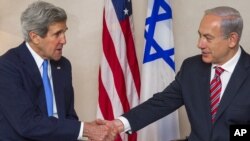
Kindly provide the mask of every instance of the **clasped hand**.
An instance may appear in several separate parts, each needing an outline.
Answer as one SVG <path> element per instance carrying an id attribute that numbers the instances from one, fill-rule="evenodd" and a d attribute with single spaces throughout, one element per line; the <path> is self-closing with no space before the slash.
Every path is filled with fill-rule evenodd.
<path id="1" fill-rule="evenodd" d="M 116 139 L 117 135 L 123 131 L 123 125 L 120 120 L 116 120 L 110 121 L 98 119 L 92 122 L 85 122 L 84 129 L 84 136 L 88 137 L 88 141 L 112 141 Z"/>

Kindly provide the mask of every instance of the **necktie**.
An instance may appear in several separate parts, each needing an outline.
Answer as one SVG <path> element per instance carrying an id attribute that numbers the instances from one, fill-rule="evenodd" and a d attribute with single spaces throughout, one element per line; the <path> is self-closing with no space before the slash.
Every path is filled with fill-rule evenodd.
<path id="1" fill-rule="evenodd" d="M 47 108 L 48 116 L 52 116 L 53 114 L 53 98 L 52 91 L 49 78 L 48 75 L 48 60 L 44 60 L 43 65 L 43 74 L 42 76 L 43 82 L 45 93 Z"/>
<path id="2" fill-rule="evenodd" d="M 211 107 L 212 123 L 214 123 L 215 119 L 216 112 L 217 112 L 220 100 L 221 89 L 222 85 L 221 81 L 220 76 L 224 71 L 225 70 L 220 67 L 215 67 L 215 75 L 211 82 L 210 83 L 210 93 Z"/>

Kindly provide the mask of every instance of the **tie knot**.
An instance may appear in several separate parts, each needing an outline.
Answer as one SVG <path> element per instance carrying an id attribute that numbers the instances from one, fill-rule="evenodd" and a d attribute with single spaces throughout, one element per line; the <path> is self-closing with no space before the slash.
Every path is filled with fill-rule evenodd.
<path id="1" fill-rule="evenodd" d="M 47 70 L 48 66 L 48 60 L 44 60 L 43 65 L 43 69 L 46 70 Z"/>
<path id="2" fill-rule="evenodd" d="M 215 67 L 215 75 L 219 77 L 224 71 L 224 69 L 220 67 Z"/>

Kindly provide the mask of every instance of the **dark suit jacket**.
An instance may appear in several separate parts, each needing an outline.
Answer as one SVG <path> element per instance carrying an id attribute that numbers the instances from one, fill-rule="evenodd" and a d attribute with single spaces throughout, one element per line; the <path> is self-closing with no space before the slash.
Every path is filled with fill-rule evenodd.
<path id="1" fill-rule="evenodd" d="M 190 141 L 229 141 L 230 134 L 229 133 L 229 126 L 233 124 L 250 124 L 250 56 L 244 51 L 242 51 L 240 58 L 231 77 L 221 100 L 214 125 L 212 126 L 210 110 L 210 91 L 209 93 L 211 64 L 207 64 L 203 62 L 200 55 L 189 58 L 184 61 L 180 70 L 176 76 L 175 80 L 166 88 L 161 92 L 156 94 L 149 100 L 127 113 L 123 115 L 128 119 L 132 129 L 132 131 L 136 131 L 174 111 L 181 106 L 185 105 L 190 123 L 191 127 L 191 133 L 188 139 Z"/>
<path id="2" fill-rule="evenodd" d="M 44 90 L 41 75 L 33 57 L 24 43 L 23 43 L 18 47 L 10 50 L 0 57 L 0 141 L 31 141 L 35 140 L 40 141 L 69 141 L 76 140 L 78 136 L 80 127 L 80 123 L 74 109 L 74 99 L 71 74 L 71 64 L 67 59 L 63 57 L 58 61 L 51 61 L 52 74 L 55 97 L 59 119 L 52 117 L 48 117 L 47 114 L 46 104 Z"/>

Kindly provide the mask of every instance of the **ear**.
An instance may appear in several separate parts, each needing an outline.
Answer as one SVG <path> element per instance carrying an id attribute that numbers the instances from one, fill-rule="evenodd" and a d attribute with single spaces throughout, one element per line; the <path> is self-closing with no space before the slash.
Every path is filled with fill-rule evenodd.
<path id="1" fill-rule="evenodd" d="M 40 40 L 41 37 L 37 34 L 35 32 L 31 31 L 30 33 L 29 31 L 29 35 L 31 40 L 34 44 L 39 44 Z"/>
<path id="2" fill-rule="evenodd" d="M 236 32 L 232 32 L 231 34 L 230 32 L 228 39 L 229 43 L 229 47 L 231 48 L 235 48 L 233 47 L 237 46 L 238 43 L 240 38 L 238 34 Z"/>

